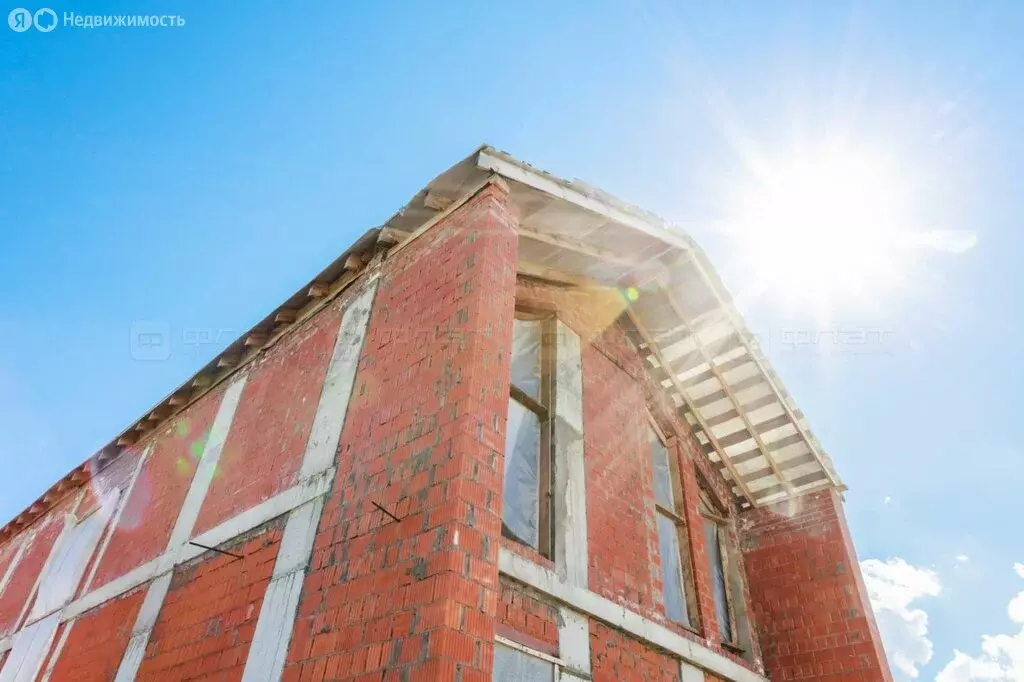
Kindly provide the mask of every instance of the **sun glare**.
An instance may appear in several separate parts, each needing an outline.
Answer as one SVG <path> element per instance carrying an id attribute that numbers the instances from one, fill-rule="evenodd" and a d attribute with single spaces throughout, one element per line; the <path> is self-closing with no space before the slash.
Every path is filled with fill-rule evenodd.
<path id="1" fill-rule="evenodd" d="M 800 157 L 762 169 L 754 185 L 740 192 L 733 204 L 737 216 L 729 230 L 744 277 L 757 294 L 771 295 L 792 306 L 813 307 L 816 314 L 826 314 L 849 299 L 870 303 L 896 284 L 905 271 L 901 256 L 912 217 L 903 178 L 881 159 L 862 154 L 832 152 Z"/>

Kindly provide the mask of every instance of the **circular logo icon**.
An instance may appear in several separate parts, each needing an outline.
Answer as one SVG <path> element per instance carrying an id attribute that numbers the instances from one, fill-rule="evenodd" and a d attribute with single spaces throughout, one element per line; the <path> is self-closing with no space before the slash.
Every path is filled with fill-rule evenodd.
<path id="1" fill-rule="evenodd" d="M 9 12 L 8 21 L 9 27 L 16 32 L 26 32 L 32 25 L 32 13 L 23 8 L 15 8 Z"/>
<path id="2" fill-rule="evenodd" d="M 47 8 L 43 8 L 36 11 L 34 17 L 34 21 L 36 29 L 45 33 L 53 31 L 57 24 L 57 16 L 54 10 Z"/>

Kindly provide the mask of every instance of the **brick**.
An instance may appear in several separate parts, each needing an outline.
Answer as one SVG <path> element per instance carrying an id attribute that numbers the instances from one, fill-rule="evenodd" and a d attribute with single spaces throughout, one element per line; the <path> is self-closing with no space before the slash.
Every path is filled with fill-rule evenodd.
<path id="1" fill-rule="evenodd" d="M 647 645 L 596 621 L 590 621 L 590 639 L 593 682 L 617 682 L 621 680 L 642 680 L 646 682 L 679 682 L 679 660 L 668 656 Z M 714 679 L 706 676 L 706 680 Z"/>
<path id="2" fill-rule="evenodd" d="M 336 303 L 326 309 L 313 320 L 275 345 L 248 370 L 248 377 L 227 439 L 218 462 L 217 472 L 196 522 L 196 532 L 200 533 L 294 485 L 309 436 L 341 319 L 341 306 Z"/>
<path id="3" fill-rule="evenodd" d="M 201 679 L 240 680 L 269 578 L 265 566 L 272 566 L 279 546 L 283 521 L 279 519 L 221 547 L 227 551 L 242 555 L 242 560 L 209 552 L 175 569 L 170 587 L 150 638 L 146 653 L 136 679 L 142 682 L 149 680 L 171 681 Z"/>
<path id="4" fill-rule="evenodd" d="M 315 564 L 306 579 L 303 604 L 288 659 L 288 675 L 317 679 L 319 662 L 330 660 L 332 679 L 357 680 L 386 668 L 385 679 L 452 679 L 457 664 L 464 680 L 489 675 L 498 583 L 495 544 L 488 549 L 483 537 L 495 537 L 501 525 L 495 514 L 479 514 L 489 499 L 500 501 L 501 479 L 495 474 L 479 477 L 481 466 L 500 470 L 493 444 L 504 440 L 494 425 L 504 421 L 507 399 L 507 379 L 493 391 L 491 372 L 507 378 L 514 301 L 515 239 L 506 195 L 490 186 L 385 263 L 339 447 L 338 475 L 317 535 Z M 395 523 L 371 504 L 371 500 L 402 515 Z M 338 636 L 318 649 L 316 636 Z M 313 647 L 302 633 L 313 622 Z"/>
<path id="5" fill-rule="evenodd" d="M 54 682 L 106 682 L 113 679 L 130 638 L 131 630 L 145 594 L 141 588 L 110 601 L 80 616 L 74 621 L 65 644 L 55 665 L 50 679 Z"/>
<path id="6" fill-rule="evenodd" d="M 490 680 L 495 634 L 557 656 L 562 607 L 523 585 L 499 576 L 497 561 L 503 548 L 553 570 L 554 561 L 500 535 L 511 332 L 516 304 L 554 311 L 581 339 L 589 589 L 741 665 L 780 680 L 891 682 L 838 498 L 833 491 L 806 496 L 795 506 L 739 513 L 725 479 L 647 369 L 622 320 L 624 300 L 615 289 L 561 287 L 517 275 L 518 212 L 501 184 L 489 185 L 401 248 L 377 256 L 371 266 L 379 282 L 345 420 L 301 592 L 282 679 L 347 681 Z M 194 531 L 206 531 L 295 485 L 340 321 L 340 315 L 364 279 L 294 326 L 244 368 L 247 380 Z M 163 553 L 224 391 L 219 385 L 102 470 L 94 472 L 33 527 L 0 545 L 0 570 L 26 545 L 27 551 L 0 597 L 0 636 L 14 629 L 73 500 L 81 498 L 80 515 L 94 509 L 129 480 L 140 452 L 153 445 L 104 556 L 93 559 L 99 587 Z M 241 560 L 209 552 L 176 568 L 139 671 L 138 680 L 240 679 L 281 542 L 281 517 L 220 546 L 243 555 Z M 671 438 L 669 452 L 680 473 L 684 552 L 694 607 L 690 629 L 668 621 L 665 613 L 648 436 L 648 411 Z M 143 591 L 110 600 L 63 627 L 69 639 L 54 668 L 55 679 L 110 679 L 121 658 Z M 702 485 L 739 527 L 728 529 L 731 560 L 748 578 L 736 599 L 756 627 L 743 659 L 720 641 L 699 503 Z M 680 671 L 676 658 L 593 620 L 589 624 L 593 680 L 675 681 Z"/>
<path id="7" fill-rule="evenodd" d="M 832 489 L 803 496 L 795 503 L 747 511 L 742 516 L 739 529 L 753 612 L 767 671 L 775 679 L 793 680 L 810 679 L 838 682 L 855 679 L 861 682 L 891 682 L 892 677 L 887 664 L 845 519 L 839 494 Z"/>
<path id="8" fill-rule="evenodd" d="M 112 533 L 110 543 L 100 560 L 93 587 L 98 587 L 161 554 L 165 549 L 196 468 L 222 397 L 222 390 L 209 393 L 173 420 L 153 438 L 153 448 L 126 502 L 117 527 Z"/>

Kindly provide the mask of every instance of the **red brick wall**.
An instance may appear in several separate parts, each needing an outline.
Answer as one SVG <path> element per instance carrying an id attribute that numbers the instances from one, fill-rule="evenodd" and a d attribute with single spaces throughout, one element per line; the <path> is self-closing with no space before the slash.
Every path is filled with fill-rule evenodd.
<path id="1" fill-rule="evenodd" d="M 595 592 L 737 660 L 719 644 L 699 503 L 698 472 L 728 508 L 729 492 L 685 424 L 646 374 L 636 349 L 618 323 L 625 304 L 614 290 L 566 290 L 516 278 L 516 215 L 501 187 L 491 186 L 385 260 L 336 461 L 336 477 L 324 507 L 288 653 L 284 679 L 375 682 L 460 679 L 465 682 L 490 680 L 495 633 L 554 654 L 558 646 L 558 607 L 518 583 L 499 581 L 497 559 L 501 545 L 551 567 L 551 562 L 499 535 L 511 327 L 516 301 L 549 307 L 582 338 L 584 432 L 590 586 Z M 746 512 L 739 540 L 749 574 L 748 613 L 754 613 L 775 679 L 889 679 L 838 500 L 829 493 L 804 498 L 796 513 Z M 334 302 L 271 349 L 252 366 L 196 531 L 204 531 L 294 484 L 344 307 Z M 281 519 L 232 543 L 243 559 L 208 554 L 176 570 L 138 679 L 239 679 L 280 541 Z M 161 554 L 167 542 L 223 394 L 218 388 L 162 429 L 99 567 L 95 588 Z M 646 411 L 650 409 L 674 442 L 670 451 L 679 463 L 697 614 L 690 631 L 664 618 Z M 105 679 L 119 662 L 140 598 L 137 591 L 78 618 L 56 669 L 57 678 Z M 679 662 L 605 625 L 590 622 L 594 680 L 676 680 Z M 16 620 L 60 527 L 57 511 L 36 525 L 41 529 L 0 601 L 0 634 Z M 96 482 L 110 487 L 126 480 L 134 460 L 126 457 Z M 401 518 L 393 522 L 374 502 Z"/>
<path id="2" fill-rule="evenodd" d="M 463 682 L 490 680 L 493 657 L 494 618 L 498 599 L 497 555 L 500 526 L 503 435 L 506 415 L 516 253 L 513 216 L 505 193 L 492 184 L 392 257 L 384 266 L 340 446 L 336 484 L 326 503 L 290 649 L 285 680 L 448 680 L 460 675 Z M 394 523 L 371 503 L 380 503 L 403 520 Z"/>
<path id="3" fill-rule="evenodd" d="M 149 640 L 147 650 L 136 679 L 140 682 L 155 680 L 170 682 L 177 680 L 240 680 L 253 636 L 264 595 L 271 577 L 281 538 L 283 517 L 220 548 L 245 557 L 241 559 L 209 552 L 175 570 L 170 587 Z"/>
<path id="4" fill-rule="evenodd" d="M 558 624 L 559 614 L 556 606 L 522 585 L 502 579 L 496 617 L 497 633 L 511 640 L 540 651 L 554 655 L 558 654 L 559 641 Z"/>
<path id="5" fill-rule="evenodd" d="M 585 345 L 583 349 L 584 442 L 587 504 L 587 524 L 589 559 L 588 576 L 590 589 L 617 602 L 626 604 L 648 616 L 658 612 L 656 606 L 662 603 L 660 570 L 654 512 L 653 472 L 647 451 L 649 423 L 646 416 L 644 392 L 640 384 L 593 345 Z"/>
<path id="6" fill-rule="evenodd" d="M 742 515 L 741 534 L 755 622 L 761 641 L 766 668 L 774 681 L 809 679 L 842 682 L 892 682 L 846 523 L 839 494 L 832 489 L 801 497 L 794 504 L 747 511 Z"/>
<path id="7" fill-rule="evenodd" d="M 618 682 L 625 680 L 640 682 L 678 682 L 680 666 L 678 659 L 666 655 L 635 639 L 591 619 L 590 626 L 590 640 L 593 682 Z"/>
<path id="8" fill-rule="evenodd" d="M 223 390 L 213 390 L 172 421 L 155 436 L 154 446 L 127 500 L 116 529 L 112 531 L 110 543 L 100 560 L 99 568 L 92 586 L 96 588 L 159 555 L 164 551 L 193 477 L 207 437 L 220 404 Z"/>
<path id="9" fill-rule="evenodd" d="M 113 680 L 130 637 L 133 626 L 145 594 L 145 588 L 140 588 L 128 594 L 114 599 L 78 617 L 71 626 L 70 632 L 52 673 L 51 682 L 107 682 Z"/>
<path id="10" fill-rule="evenodd" d="M 250 367 L 233 423 L 219 459 L 216 473 L 196 523 L 196 533 L 200 533 L 294 485 L 319 401 L 323 383 L 340 324 L 340 307 L 336 303 L 326 308 L 299 329 L 271 348 L 269 352 Z"/>
<path id="11" fill-rule="evenodd" d="M 699 493 L 698 472 L 708 484 L 710 494 L 728 510 L 732 503 L 726 485 L 712 463 L 701 451 L 688 426 L 646 372 L 637 350 L 618 321 L 625 309 L 620 292 L 605 289 L 573 291 L 529 281 L 518 282 L 516 299 L 531 306 L 556 310 L 560 318 L 582 337 L 584 432 L 589 563 L 588 580 L 592 590 L 662 624 L 681 635 L 697 641 L 750 668 L 749 662 L 720 646 L 708 560 L 705 550 L 703 522 L 698 510 Z M 652 472 L 648 440 L 649 410 L 671 441 L 669 451 L 677 460 L 683 491 L 683 506 L 688 526 L 697 531 L 689 534 L 687 543 L 698 611 L 689 631 L 665 618 Z M 505 541 L 515 552 L 536 560 L 529 550 Z M 759 653 L 755 635 L 750 658 L 758 661 Z"/>

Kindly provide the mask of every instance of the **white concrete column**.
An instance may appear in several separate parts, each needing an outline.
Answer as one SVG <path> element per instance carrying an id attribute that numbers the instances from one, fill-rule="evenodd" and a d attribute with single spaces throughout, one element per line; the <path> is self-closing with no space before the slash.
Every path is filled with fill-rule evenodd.
<path id="1" fill-rule="evenodd" d="M 13 636 L 13 646 L 0 673 L 0 682 L 33 682 L 49 649 L 60 622 L 60 612 L 57 611 L 23 628 Z"/>
<path id="2" fill-rule="evenodd" d="M 243 675 L 243 682 L 271 682 L 281 679 L 307 568 L 309 564 L 324 501 L 322 495 L 294 509 L 289 513 L 272 576 L 263 601 Z M 378 281 L 373 277 L 359 295 L 351 301 L 344 313 L 300 469 L 300 482 L 332 471 L 365 339 Z"/>
<path id="3" fill-rule="evenodd" d="M 132 682 L 135 678 L 145 653 L 149 638 L 169 587 L 176 558 L 188 542 L 214 475 L 219 458 L 230 430 L 246 379 L 244 374 L 232 383 L 225 391 L 206 442 L 196 470 L 168 542 L 167 549 L 158 563 L 158 577 L 151 582 L 136 620 L 128 646 L 123 656 L 115 678 L 115 682 Z"/>
<path id="4" fill-rule="evenodd" d="M 588 554 L 583 425 L 582 353 L 580 336 L 561 321 L 556 321 L 554 424 L 554 529 L 556 573 L 569 584 L 585 589 L 588 585 Z M 564 663 L 562 679 L 570 681 L 590 679 L 591 674 L 591 660 L 589 640 L 589 620 L 587 616 L 562 605 L 559 609 L 559 654 Z"/>

